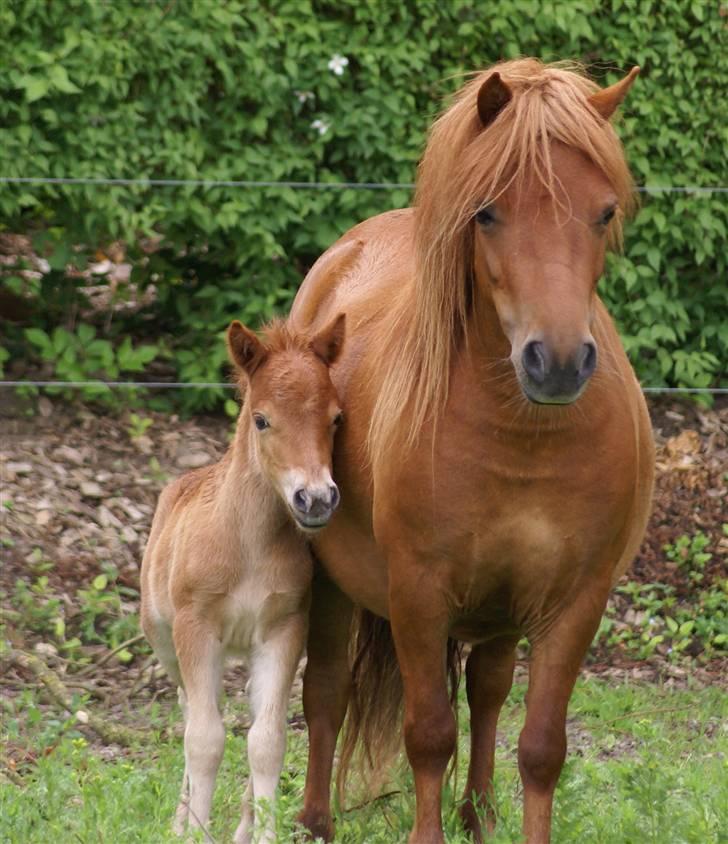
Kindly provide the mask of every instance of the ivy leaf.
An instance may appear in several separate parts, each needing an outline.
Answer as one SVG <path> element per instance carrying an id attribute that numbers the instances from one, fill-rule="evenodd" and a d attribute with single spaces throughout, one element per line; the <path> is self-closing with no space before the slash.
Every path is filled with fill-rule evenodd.
<path id="1" fill-rule="evenodd" d="M 80 93 L 81 89 L 72 82 L 69 78 L 66 69 L 61 65 L 56 64 L 51 67 L 49 71 L 50 80 L 54 88 L 64 93 Z"/>
<path id="2" fill-rule="evenodd" d="M 18 87 L 24 89 L 27 102 L 31 103 L 45 97 L 50 88 L 50 80 L 47 78 L 28 75 L 21 78 L 18 83 Z"/>

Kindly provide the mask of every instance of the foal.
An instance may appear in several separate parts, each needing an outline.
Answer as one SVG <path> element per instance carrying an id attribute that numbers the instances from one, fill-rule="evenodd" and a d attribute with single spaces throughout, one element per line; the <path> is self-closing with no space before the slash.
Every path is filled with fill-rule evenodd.
<path id="1" fill-rule="evenodd" d="M 342 417 L 328 370 L 342 348 L 345 316 L 340 315 L 314 338 L 293 334 L 283 322 L 272 323 L 261 340 L 235 320 L 226 335 L 230 356 L 246 394 L 232 445 L 217 464 L 190 472 L 167 486 L 161 494 L 142 565 L 142 627 L 160 661 L 176 685 L 185 723 L 185 770 L 174 830 L 181 835 L 187 827 L 207 827 L 216 775 L 223 753 L 224 729 L 219 706 L 224 659 L 228 654 L 247 658 L 250 671 L 249 690 L 253 722 L 248 734 L 249 781 L 243 799 L 243 816 L 233 839 L 238 844 L 253 840 L 253 800 L 267 800 L 272 807 L 285 753 L 286 713 L 293 677 L 305 643 L 312 565 L 304 534 L 311 534 L 325 526 L 338 504 L 339 494 L 330 474 L 334 433 Z M 265 821 L 258 820 L 264 842 L 275 841 L 274 820 L 270 811 Z"/>

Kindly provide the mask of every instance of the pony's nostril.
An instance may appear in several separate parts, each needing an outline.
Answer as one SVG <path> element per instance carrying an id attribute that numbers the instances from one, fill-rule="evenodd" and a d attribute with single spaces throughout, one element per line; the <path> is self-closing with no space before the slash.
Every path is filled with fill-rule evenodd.
<path id="1" fill-rule="evenodd" d="M 522 364 L 527 374 L 538 384 L 542 384 L 546 377 L 546 364 L 544 348 L 542 343 L 538 341 L 532 341 L 526 344 L 522 354 Z"/>
<path id="2" fill-rule="evenodd" d="M 329 490 L 330 492 L 330 506 L 332 510 L 336 509 L 340 501 L 340 495 L 337 487 L 335 484 L 330 486 Z"/>
<path id="3" fill-rule="evenodd" d="M 590 342 L 584 344 L 581 362 L 577 372 L 578 376 L 582 381 L 587 379 L 595 372 L 597 361 L 597 351 L 594 343 Z"/>
<path id="4" fill-rule="evenodd" d="M 302 513 L 308 513 L 311 501 L 309 494 L 302 488 L 300 488 L 293 493 L 293 503 L 296 509 Z"/>

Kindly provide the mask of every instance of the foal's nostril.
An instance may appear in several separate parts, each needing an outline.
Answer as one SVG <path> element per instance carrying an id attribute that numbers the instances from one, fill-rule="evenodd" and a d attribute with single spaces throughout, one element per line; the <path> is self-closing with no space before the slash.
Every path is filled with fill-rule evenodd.
<path id="1" fill-rule="evenodd" d="M 522 364 L 527 374 L 538 384 L 542 384 L 546 377 L 546 358 L 543 344 L 539 341 L 530 341 L 524 348 L 522 355 Z"/>
<path id="2" fill-rule="evenodd" d="M 304 488 L 300 488 L 293 493 L 293 503 L 296 509 L 302 513 L 305 514 L 309 512 L 311 504 L 311 498 Z"/>
<path id="3" fill-rule="evenodd" d="M 330 506 L 332 510 L 336 509 L 340 501 L 340 495 L 337 487 L 335 484 L 330 486 L 329 490 L 330 492 Z"/>
<path id="4" fill-rule="evenodd" d="M 577 372 L 578 377 L 582 382 L 587 380 L 595 371 L 597 363 L 597 351 L 594 343 L 590 342 L 584 344 L 581 360 Z"/>

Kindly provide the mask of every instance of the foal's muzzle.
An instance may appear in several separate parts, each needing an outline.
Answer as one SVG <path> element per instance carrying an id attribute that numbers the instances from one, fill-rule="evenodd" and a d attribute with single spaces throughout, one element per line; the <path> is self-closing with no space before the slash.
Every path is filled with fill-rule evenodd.
<path id="1" fill-rule="evenodd" d="M 582 344 L 573 354 L 563 361 L 558 361 L 547 343 L 535 339 L 525 344 L 521 356 L 521 365 L 520 382 L 526 396 L 530 401 L 540 404 L 567 404 L 576 400 L 596 368 L 597 360 L 596 345 L 591 340 Z"/>
<path id="2" fill-rule="evenodd" d="M 331 483 L 328 487 L 320 488 L 313 488 L 301 487 L 295 490 L 292 497 L 293 514 L 299 526 L 308 531 L 317 531 L 327 524 L 341 500 L 336 484 Z"/>

